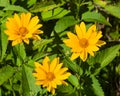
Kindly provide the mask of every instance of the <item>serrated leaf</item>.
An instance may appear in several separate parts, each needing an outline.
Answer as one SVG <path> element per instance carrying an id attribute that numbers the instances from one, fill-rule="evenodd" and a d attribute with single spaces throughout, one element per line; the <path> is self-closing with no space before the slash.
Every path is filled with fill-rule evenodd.
<path id="1" fill-rule="evenodd" d="M 1 41 L 1 48 L 2 52 L 1 61 L 4 57 L 4 56 L 6 53 L 8 41 L 7 36 L 4 32 L 5 28 L 5 21 L 3 21 L 3 24 L 1 26 L 1 37 L 0 35 L 1 39 L 2 43 Z"/>
<path id="2" fill-rule="evenodd" d="M 0 0 L 0 6 L 3 7 L 8 6 L 10 4 L 9 0 Z"/>
<path id="3" fill-rule="evenodd" d="M 65 63 L 67 67 L 73 71 L 81 75 L 83 74 L 83 69 L 78 65 L 72 61 L 67 57 L 65 57 L 65 59 L 63 61 L 64 65 Z"/>
<path id="4" fill-rule="evenodd" d="M 53 41 L 53 39 L 42 39 L 38 41 L 34 41 L 33 43 L 35 45 L 33 46 L 33 50 L 35 50 L 42 47 L 47 44 Z"/>
<path id="5" fill-rule="evenodd" d="M 41 90 L 40 86 L 35 85 L 35 81 L 36 81 L 32 74 L 33 69 L 32 68 L 25 65 L 23 65 L 22 76 L 23 76 L 22 79 L 22 83 L 23 87 L 22 85 L 23 91 L 23 96 L 36 96 L 39 91 Z"/>
<path id="6" fill-rule="evenodd" d="M 99 52 L 96 57 L 97 60 L 95 61 L 97 61 L 102 64 L 101 65 L 102 68 L 106 66 L 116 57 L 118 52 L 119 52 L 120 46 L 120 45 L 116 45 L 109 48 L 106 48 L 106 49 Z"/>
<path id="7" fill-rule="evenodd" d="M 51 10 L 58 7 L 62 6 L 64 3 L 58 4 L 56 4 L 52 1 L 43 1 L 39 3 L 38 3 L 29 10 L 32 12 L 36 12 L 34 13 L 38 12 L 42 12 Z"/>
<path id="8" fill-rule="evenodd" d="M 106 11 L 107 11 L 112 15 L 120 19 L 120 7 L 115 6 L 111 5 L 108 5 L 104 7 Z"/>
<path id="9" fill-rule="evenodd" d="M 64 8 L 57 7 L 59 8 L 56 8 L 52 10 L 44 12 L 41 13 L 42 19 L 42 20 L 46 20 L 44 21 L 54 19 L 58 19 L 64 16 L 70 12 L 69 10 L 65 10 Z"/>
<path id="10" fill-rule="evenodd" d="M 115 45 L 109 48 L 107 48 L 99 52 L 98 52 L 96 56 L 91 58 L 92 61 L 89 62 L 88 60 L 88 63 L 92 63 L 96 64 L 94 63 L 100 64 L 100 67 L 97 69 L 96 70 L 94 74 L 94 75 L 98 74 L 100 70 L 109 64 L 111 63 L 109 62 L 112 62 L 117 55 L 117 53 L 118 53 L 120 49 L 120 45 Z"/>
<path id="11" fill-rule="evenodd" d="M 91 76 L 93 84 L 92 85 L 94 92 L 96 95 L 97 96 L 104 96 L 104 92 L 98 80 L 93 76 Z"/>
<path id="12" fill-rule="evenodd" d="M 26 58 L 26 54 L 25 47 L 23 43 L 20 44 L 15 46 L 14 45 L 14 50 L 17 56 L 22 60 L 24 60 Z"/>
<path id="13" fill-rule="evenodd" d="M 1 9 L 0 11 L 0 15 L 1 17 L 5 14 L 4 13 Z"/>
<path id="14" fill-rule="evenodd" d="M 20 6 L 14 5 L 10 5 L 6 6 L 3 10 L 9 10 L 22 12 L 29 12 L 27 10 Z"/>
<path id="15" fill-rule="evenodd" d="M 107 25 L 111 26 L 111 25 L 105 18 L 101 13 L 91 12 L 86 12 L 82 14 L 82 18 L 81 19 L 87 22 L 97 22 Z"/>
<path id="16" fill-rule="evenodd" d="M 77 77 L 73 75 L 70 75 L 68 79 L 68 80 L 71 84 L 77 88 L 79 88 L 79 82 Z"/>
<path id="17" fill-rule="evenodd" d="M 95 3 L 103 7 L 107 5 L 108 0 L 104 1 L 100 0 L 93 0 L 94 2 Z"/>
<path id="18" fill-rule="evenodd" d="M 36 3 L 37 0 L 30 0 L 27 2 L 28 6 L 29 7 Z"/>
<path id="19" fill-rule="evenodd" d="M 73 87 L 69 84 L 68 85 L 64 85 L 58 86 L 57 90 L 58 88 L 57 93 L 59 94 L 63 96 L 63 95 L 66 96 L 71 96 L 71 95 L 74 91 Z"/>
<path id="20" fill-rule="evenodd" d="M 1 85 L 11 77 L 14 73 L 14 68 L 8 65 L 3 67 L 0 69 L 0 85 Z"/>
<path id="21" fill-rule="evenodd" d="M 63 31 L 69 27 L 75 25 L 77 23 L 77 19 L 76 21 L 75 18 L 72 16 L 66 16 L 62 18 L 57 21 L 55 27 L 54 28 L 57 33 L 58 33 Z"/>

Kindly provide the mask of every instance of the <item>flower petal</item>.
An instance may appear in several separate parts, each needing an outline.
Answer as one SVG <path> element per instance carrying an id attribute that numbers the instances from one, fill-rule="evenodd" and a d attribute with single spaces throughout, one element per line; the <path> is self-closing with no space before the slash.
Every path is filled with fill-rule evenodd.
<path id="1" fill-rule="evenodd" d="M 73 53 L 70 59 L 73 60 L 79 57 L 80 55 L 80 53 Z"/>

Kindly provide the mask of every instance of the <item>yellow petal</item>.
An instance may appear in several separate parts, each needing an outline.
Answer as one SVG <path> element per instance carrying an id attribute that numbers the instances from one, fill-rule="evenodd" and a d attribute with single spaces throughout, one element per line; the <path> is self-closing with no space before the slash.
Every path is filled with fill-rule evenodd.
<path id="1" fill-rule="evenodd" d="M 68 78 L 68 77 L 72 74 L 68 72 L 64 74 L 57 77 L 59 80 L 64 80 Z"/>
<path id="2" fill-rule="evenodd" d="M 63 63 L 61 63 L 57 65 L 54 71 L 54 73 L 57 73 L 63 65 Z"/>
<path id="3" fill-rule="evenodd" d="M 73 60 L 79 57 L 80 55 L 80 53 L 73 53 L 71 57 L 71 60 Z"/>
<path id="4" fill-rule="evenodd" d="M 70 39 L 74 39 L 72 38 L 77 39 L 78 39 L 76 35 L 71 32 L 68 32 L 67 34 Z"/>
<path id="5" fill-rule="evenodd" d="M 27 27 L 30 21 L 31 15 L 31 13 L 28 13 L 25 15 L 24 26 Z"/>
<path id="6" fill-rule="evenodd" d="M 86 33 L 86 27 L 84 22 L 81 22 L 80 25 L 80 29 L 82 33 L 82 35 L 83 37 Z"/>
<path id="7" fill-rule="evenodd" d="M 61 68 L 56 74 L 56 75 L 60 75 L 64 73 L 69 69 L 67 68 Z"/>
<path id="8" fill-rule="evenodd" d="M 79 49 L 80 45 L 79 47 L 79 40 L 76 35 L 70 32 L 67 33 L 67 34 L 70 39 L 64 40 L 63 42 L 68 46 L 72 48 L 73 48 L 77 49 L 75 48 Z"/>
<path id="9" fill-rule="evenodd" d="M 84 49 L 80 54 L 80 58 L 84 61 L 82 62 L 86 61 L 87 57 L 88 54 L 86 50 Z"/>
<path id="10" fill-rule="evenodd" d="M 25 38 L 24 41 L 26 44 L 29 44 L 29 39 L 27 38 Z"/>
<path id="11" fill-rule="evenodd" d="M 80 26 L 76 25 L 75 24 L 75 29 L 78 37 L 80 40 L 83 36 L 83 34 L 81 29 Z"/>
<path id="12" fill-rule="evenodd" d="M 14 18 L 17 23 L 18 28 L 22 27 L 21 26 L 21 24 L 19 16 L 16 14 L 15 13 Z"/>
<path id="13" fill-rule="evenodd" d="M 43 67 L 46 72 L 49 72 L 50 68 L 50 61 L 48 57 L 46 56 L 42 63 L 43 63 Z"/>
<path id="14" fill-rule="evenodd" d="M 28 25 L 28 29 L 30 29 L 34 27 L 32 26 L 36 26 L 39 21 L 38 16 L 34 16 L 36 17 L 33 17 L 30 21 Z"/>
<path id="15" fill-rule="evenodd" d="M 51 63 L 50 66 L 50 72 L 53 72 L 55 69 L 57 65 L 58 63 L 59 65 L 59 58 L 54 58 Z"/>
<path id="16" fill-rule="evenodd" d="M 97 43 L 97 46 L 101 47 L 101 46 L 106 44 L 106 42 L 101 40 L 100 39 Z"/>
<path id="17" fill-rule="evenodd" d="M 20 43 L 22 43 L 22 40 L 21 39 L 17 39 L 13 41 L 12 42 L 12 46 L 14 46 Z"/>

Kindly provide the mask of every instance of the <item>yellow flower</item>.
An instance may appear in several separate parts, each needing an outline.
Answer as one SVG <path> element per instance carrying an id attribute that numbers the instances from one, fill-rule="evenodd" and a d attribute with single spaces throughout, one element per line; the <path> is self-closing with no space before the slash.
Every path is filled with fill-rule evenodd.
<path id="1" fill-rule="evenodd" d="M 37 73 L 33 73 L 33 76 L 37 77 L 36 78 L 36 85 L 43 85 L 43 87 L 47 87 L 47 90 L 50 92 L 52 92 L 52 94 L 55 94 L 55 88 L 57 88 L 57 85 L 66 84 L 68 83 L 64 81 L 66 79 L 71 75 L 68 71 L 67 73 L 68 68 L 64 67 L 63 69 L 62 67 L 63 63 L 59 63 L 59 58 L 55 58 L 50 62 L 49 58 L 46 56 L 43 61 L 42 64 L 40 64 L 37 62 L 35 62 L 35 67 L 36 65 L 35 72 Z"/>
<path id="2" fill-rule="evenodd" d="M 19 17 L 18 14 L 14 14 L 14 17 L 12 18 L 8 18 L 7 22 L 6 23 L 7 30 L 5 30 L 5 32 L 8 36 L 8 40 L 11 40 L 12 42 L 12 46 L 16 45 L 17 44 L 22 43 L 23 41 L 28 44 L 29 44 L 29 40 L 30 38 L 35 39 L 40 39 L 39 35 L 37 35 L 43 33 L 43 31 L 39 30 L 38 30 L 41 26 L 42 28 L 42 24 L 38 24 L 39 20 L 37 16 L 36 16 L 32 18 L 31 17 L 31 13 L 22 13 Z"/>
<path id="3" fill-rule="evenodd" d="M 96 25 L 92 25 L 87 31 L 86 33 L 86 27 L 84 22 L 80 22 L 82 23 L 79 25 L 75 25 L 76 34 L 78 35 L 72 34 L 74 33 L 68 32 L 67 34 L 69 38 L 70 39 L 67 39 L 63 41 L 68 47 L 72 48 L 71 50 L 73 53 L 71 57 L 71 60 L 73 60 L 79 57 L 80 55 L 80 57 L 83 61 L 87 61 L 86 60 L 88 56 L 88 52 L 91 56 L 94 56 L 94 51 L 98 51 L 100 49 L 98 48 L 105 44 L 107 43 L 101 40 L 99 40 L 102 36 L 102 32 L 100 31 L 97 32 L 96 27 Z"/>

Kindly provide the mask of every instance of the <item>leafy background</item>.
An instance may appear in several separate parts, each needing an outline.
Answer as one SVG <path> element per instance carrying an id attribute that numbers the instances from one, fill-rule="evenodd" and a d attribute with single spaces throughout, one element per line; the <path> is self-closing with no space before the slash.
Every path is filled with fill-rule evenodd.
<path id="1" fill-rule="evenodd" d="M 46 89 L 35 85 L 35 79 L 32 75 L 34 68 L 34 62 L 36 61 L 41 62 L 44 56 L 48 55 L 52 61 L 54 57 L 58 56 L 62 59 L 60 59 L 64 64 L 64 66 L 67 66 L 72 74 L 67 80 L 69 84 L 68 86 L 58 86 L 55 96 L 120 96 L 120 37 L 120 1 L 118 0 L 0 0 L 0 96 L 53 96 Z M 101 51 L 96 52 L 95 57 L 89 57 L 86 62 L 82 62 L 78 59 L 75 61 L 71 61 L 69 58 L 70 54 L 70 49 L 64 45 L 63 40 L 67 38 L 66 33 L 70 31 L 74 32 L 74 25 L 79 23 L 83 20 L 87 25 L 88 29 L 92 24 L 96 24 L 99 30 L 102 30 L 103 34 L 103 39 L 108 43 L 99 50 Z M 33 41 L 28 45 L 22 44 L 12 47 L 10 42 L 7 39 L 7 37 L 4 31 L 6 28 L 5 23 L 8 17 L 12 17 L 15 12 L 19 14 L 23 12 L 31 12 L 33 16 L 37 15 L 39 17 L 40 21 L 43 25 L 42 29 L 45 33 L 41 36 L 43 39 L 39 41 Z"/>

